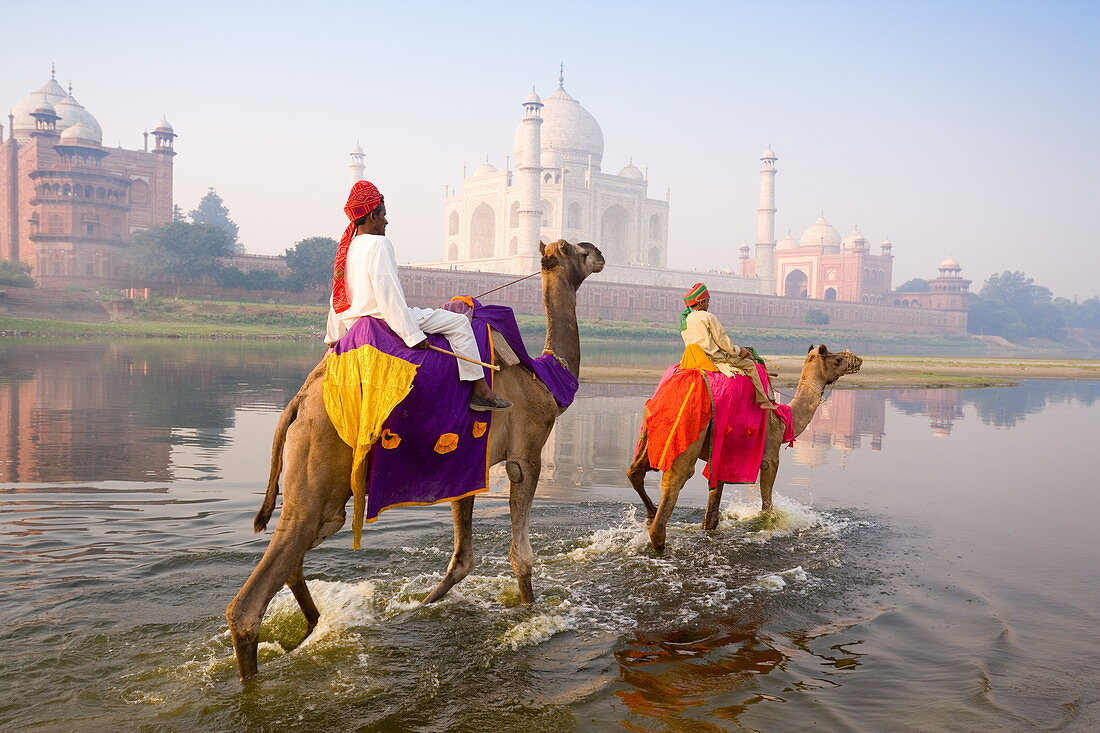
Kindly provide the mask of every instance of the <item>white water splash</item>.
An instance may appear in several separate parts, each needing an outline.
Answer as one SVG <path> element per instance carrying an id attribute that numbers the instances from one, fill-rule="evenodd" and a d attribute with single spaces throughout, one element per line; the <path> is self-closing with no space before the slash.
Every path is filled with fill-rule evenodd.
<path id="1" fill-rule="evenodd" d="M 742 543 L 762 544 L 774 538 L 785 537 L 807 530 L 812 530 L 833 538 L 851 525 L 851 521 L 816 510 L 809 506 L 777 494 L 774 498 L 774 508 L 768 512 L 761 511 L 755 499 L 747 501 L 736 498 L 730 500 L 720 511 L 718 530 L 747 529 L 746 534 L 739 539 Z"/>
<path id="2" fill-rule="evenodd" d="M 373 606 L 376 586 L 374 582 L 367 580 L 352 583 L 339 581 L 309 580 L 307 586 L 320 614 L 317 626 L 298 648 L 302 648 L 318 642 L 331 635 L 339 634 L 354 626 L 361 626 L 373 622 L 376 616 Z M 277 623 L 300 614 L 300 609 L 289 589 L 284 588 L 272 599 L 263 623 Z"/>
<path id="3" fill-rule="evenodd" d="M 502 646 L 509 648 L 514 651 L 525 646 L 535 646 L 549 639 L 555 635 L 571 628 L 569 620 L 563 616 L 551 614 L 538 614 L 528 619 L 520 622 L 507 630 L 502 637 Z"/>
<path id="4" fill-rule="evenodd" d="M 759 577 L 755 583 L 746 586 L 746 589 L 773 592 L 782 591 L 790 585 L 807 583 L 812 576 L 800 566 L 773 574 L 766 575 Z"/>
<path id="5" fill-rule="evenodd" d="M 564 555 L 569 559 L 576 562 L 584 562 L 613 555 L 636 555 L 648 545 L 649 537 L 645 522 L 640 520 L 638 507 L 630 506 L 624 510 L 622 521 L 618 526 L 596 530 L 579 546 Z"/>

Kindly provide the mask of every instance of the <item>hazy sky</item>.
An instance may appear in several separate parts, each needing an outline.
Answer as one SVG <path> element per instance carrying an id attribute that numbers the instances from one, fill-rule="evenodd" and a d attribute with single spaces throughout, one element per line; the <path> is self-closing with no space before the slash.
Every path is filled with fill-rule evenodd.
<path id="1" fill-rule="evenodd" d="M 249 252 L 279 253 L 302 237 L 341 233 L 349 148 L 359 139 L 366 151 L 367 175 L 386 193 L 392 236 L 404 262 L 441 258 L 443 184 L 459 185 L 462 163 L 475 166 L 486 157 L 502 167 L 529 87 L 546 96 L 556 88 L 558 62 L 565 62 L 566 89 L 600 121 L 606 141 L 603 169 L 615 173 L 630 157 L 650 171 L 650 195 L 660 198 L 671 185 L 670 266 L 691 268 L 736 267 L 737 245 L 754 240 L 759 155 L 770 143 L 778 154 L 777 236 L 798 235 L 822 212 L 846 236 L 857 223 L 875 250 L 886 235 L 895 243 L 895 282 L 933 275 L 944 256 L 955 255 L 977 287 L 991 272 L 1017 268 L 1067 298 L 1100 293 L 1100 3 L 1096 2 L 730 3 L 570 2 L 529 3 L 21 3 L 5 13 L 19 23 L 0 45 L 0 103 L 9 107 L 48 78 L 50 62 L 102 125 L 107 146 L 140 147 L 141 133 L 165 113 L 177 130 L 176 202 L 189 210 L 210 185 L 224 197 Z"/>

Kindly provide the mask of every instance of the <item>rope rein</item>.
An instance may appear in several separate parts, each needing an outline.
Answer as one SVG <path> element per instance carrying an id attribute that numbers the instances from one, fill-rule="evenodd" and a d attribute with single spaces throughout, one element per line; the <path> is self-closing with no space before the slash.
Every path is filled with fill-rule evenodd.
<path id="1" fill-rule="evenodd" d="M 503 289 L 520 282 L 535 276 L 541 274 L 541 270 L 509 282 L 505 284 L 482 293 L 473 297 L 476 299 L 481 299 L 487 295 Z"/>

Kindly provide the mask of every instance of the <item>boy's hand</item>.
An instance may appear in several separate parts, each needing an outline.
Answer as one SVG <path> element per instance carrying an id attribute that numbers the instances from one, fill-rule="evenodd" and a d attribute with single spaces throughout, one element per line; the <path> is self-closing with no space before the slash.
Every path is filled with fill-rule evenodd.
<path id="1" fill-rule="evenodd" d="M 428 341 L 429 340 L 425 339 L 420 342 L 412 347 L 412 348 L 416 349 L 425 350 L 429 347 Z"/>

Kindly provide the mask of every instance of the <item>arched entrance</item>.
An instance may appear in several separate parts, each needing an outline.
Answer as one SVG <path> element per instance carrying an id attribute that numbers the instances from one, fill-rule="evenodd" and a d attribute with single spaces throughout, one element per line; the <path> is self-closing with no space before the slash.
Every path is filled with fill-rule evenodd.
<path id="1" fill-rule="evenodd" d="M 826 289 L 824 295 L 824 299 L 830 301 L 835 301 L 837 298 L 837 292 L 835 288 L 830 287 Z"/>
<path id="2" fill-rule="evenodd" d="M 600 229 L 601 239 L 598 245 L 604 253 L 609 253 L 622 259 L 625 254 L 627 233 L 628 213 L 623 206 L 616 204 L 605 210 L 602 216 Z"/>
<path id="3" fill-rule="evenodd" d="M 790 272 L 786 277 L 784 281 L 784 296 L 790 298 L 808 298 L 808 279 L 806 274 L 800 270 L 797 269 Z"/>
<path id="4" fill-rule="evenodd" d="M 481 203 L 475 210 L 471 218 L 471 258 L 476 259 L 493 257 L 495 252 L 495 212 L 487 203 Z"/>

